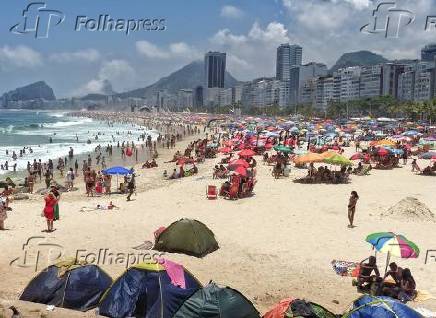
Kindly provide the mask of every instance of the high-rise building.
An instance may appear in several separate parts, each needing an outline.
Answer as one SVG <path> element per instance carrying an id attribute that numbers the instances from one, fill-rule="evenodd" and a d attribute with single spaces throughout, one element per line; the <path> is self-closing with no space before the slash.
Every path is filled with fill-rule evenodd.
<path id="1" fill-rule="evenodd" d="M 193 106 L 196 108 L 200 108 L 203 107 L 203 100 L 204 96 L 203 87 L 201 86 L 196 86 L 194 90 L 194 94 L 193 98 L 194 98 L 193 102 Z"/>
<path id="2" fill-rule="evenodd" d="M 393 98 L 398 99 L 398 83 L 400 75 L 404 72 L 406 64 L 396 63 L 387 63 L 383 64 L 382 77 L 382 96 L 392 96 Z"/>
<path id="3" fill-rule="evenodd" d="M 297 66 L 302 64 L 302 47 L 295 45 L 286 44 L 282 44 L 277 48 L 276 71 L 276 79 L 278 80 L 285 81 L 289 80 L 290 76 L 290 68 L 293 66 Z"/>
<path id="4" fill-rule="evenodd" d="M 285 105 L 292 104 L 296 103 L 297 99 L 298 92 L 298 75 L 295 69 L 299 67 L 302 63 L 302 47 L 298 45 L 282 44 L 277 48 L 276 69 L 276 79 L 283 82 L 282 85 L 284 89 L 282 89 L 282 103 Z"/>
<path id="5" fill-rule="evenodd" d="M 312 62 L 307 64 L 299 66 L 298 68 L 293 68 L 291 72 L 293 76 L 292 80 L 291 91 L 291 95 L 294 99 L 296 96 L 297 103 L 307 103 L 307 90 L 309 86 L 313 88 L 314 84 L 310 81 L 319 77 L 326 77 L 328 72 L 326 64 Z M 304 87 L 306 90 L 304 98 L 303 96 L 303 91 Z M 296 88 L 297 92 L 295 92 L 295 88 L 294 84 L 298 86 Z M 309 81 L 310 83 L 306 83 Z"/>
<path id="6" fill-rule="evenodd" d="M 330 76 L 326 77 L 322 77 L 318 78 L 317 82 L 316 91 L 316 106 L 315 104 L 316 109 L 326 111 L 329 104 L 333 101 L 334 91 L 334 78 Z"/>
<path id="7" fill-rule="evenodd" d="M 365 98 L 381 96 L 382 94 L 383 79 L 382 64 L 367 66 L 362 66 L 360 76 L 360 92 L 359 94 L 360 98 Z"/>
<path id="8" fill-rule="evenodd" d="M 178 90 L 177 101 L 177 108 L 179 111 L 183 111 L 187 108 L 191 108 L 193 105 L 193 90 L 191 89 L 180 89 Z"/>
<path id="9" fill-rule="evenodd" d="M 404 72 L 400 75 L 399 79 L 398 92 L 399 99 L 404 100 L 422 101 L 427 100 L 434 98 L 435 94 L 434 88 L 435 86 L 435 68 L 434 63 L 430 62 L 417 62 L 414 64 L 407 65 Z"/>
<path id="10" fill-rule="evenodd" d="M 425 46 L 421 51 L 421 57 L 422 61 L 430 62 L 434 62 L 435 61 L 436 53 L 436 43 L 432 43 Z"/>
<path id="11" fill-rule="evenodd" d="M 360 95 L 360 78 L 361 68 L 358 66 L 354 66 L 341 69 L 334 73 L 334 90 L 335 100 L 343 102 L 359 99 Z"/>
<path id="12" fill-rule="evenodd" d="M 204 63 L 205 67 L 205 88 L 224 88 L 225 77 L 226 63 L 226 53 L 214 52 L 209 52 L 205 54 L 205 59 Z"/>

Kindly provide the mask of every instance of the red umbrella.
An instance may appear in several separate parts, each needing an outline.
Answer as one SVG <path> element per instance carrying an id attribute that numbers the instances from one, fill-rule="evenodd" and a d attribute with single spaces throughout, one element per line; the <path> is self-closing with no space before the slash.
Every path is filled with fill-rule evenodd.
<path id="1" fill-rule="evenodd" d="M 237 168 L 232 171 L 242 176 L 246 177 L 247 175 L 247 169 L 242 166 L 238 166 Z"/>
<path id="2" fill-rule="evenodd" d="M 377 151 L 377 154 L 381 156 L 385 156 L 389 154 L 389 151 L 386 149 L 381 147 L 381 149 L 380 147 Z"/>
<path id="3" fill-rule="evenodd" d="M 253 150 L 249 149 L 245 149 L 241 151 L 237 154 L 241 157 L 251 157 L 255 155 L 256 154 Z"/>
<path id="4" fill-rule="evenodd" d="M 229 147 L 222 147 L 224 148 L 220 148 L 219 151 L 219 152 L 224 153 L 229 153 L 233 150 Z"/>
<path id="5" fill-rule="evenodd" d="M 233 168 L 231 167 L 236 167 L 241 166 L 245 168 L 248 168 L 250 166 L 247 161 L 246 161 L 242 159 L 237 159 L 235 160 L 234 160 L 230 162 L 229 163 L 229 169 Z"/>
<path id="6" fill-rule="evenodd" d="M 364 154 L 359 152 L 357 153 L 356 153 L 350 157 L 350 160 L 367 160 L 369 159 L 369 155 L 368 154 Z"/>

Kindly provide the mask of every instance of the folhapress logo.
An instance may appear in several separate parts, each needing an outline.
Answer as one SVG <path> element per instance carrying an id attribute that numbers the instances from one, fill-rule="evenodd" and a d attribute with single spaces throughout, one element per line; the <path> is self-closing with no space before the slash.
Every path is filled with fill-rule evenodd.
<path id="1" fill-rule="evenodd" d="M 47 9 L 47 5 L 42 2 L 33 2 L 35 3 L 30 3 L 22 13 L 23 21 L 15 25 L 10 28 L 10 32 L 17 34 L 34 34 L 34 38 L 48 38 L 49 32 L 51 28 L 60 24 L 65 20 L 65 15 L 60 11 Z"/>

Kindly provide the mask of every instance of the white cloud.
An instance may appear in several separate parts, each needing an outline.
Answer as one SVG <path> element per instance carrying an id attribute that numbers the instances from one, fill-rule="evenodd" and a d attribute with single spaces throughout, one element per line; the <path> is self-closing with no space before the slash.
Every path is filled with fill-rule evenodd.
<path id="1" fill-rule="evenodd" d="M 7 46 L 0 47 L 0 60 L 4 67 L 13 66 L 23 68 L 32 68 L 43 64 L 42 57 L 40 53 L 26 46 L 20 45 L 15 47 L 11 47 L 6 45 Z"/>
<path id="2" fill-rule="evenodd" d="M 143 40 L 136 42 L 136 49 L 139 54 L 147 58 L 152 59 L 174 59 L 193 60 L 201 57 L 201 53 L 195 48 L 189 45 L 184 42 L 171 43 L 167 49 L 163 49 L 150 42 Z"/>
<path id="3" fill-rule="evenodd" d="M 148 58 L 153 58 L 164 59 L 169 58 L 169 54 L 166 52 L 162 50 L 155 45 L 147 41 L 143 40 L 141 41 L 137 41 L 136 44 L 136 48 L 137 52 L 144 56 Z"/>
<path id="4" fill-rule="evenodd" d="M 80 50 L 73 52 L 67 52 L 55 53 L 51 55 L 49 57 L 52 61 L 60 63 L 66 63 L 78 61 L 83 62 L 95 62 L 99 60 L 100 60 L 101 56 L 100 52 L 98 50 L 94 49 L 83 49 L 85 50 Z"/>
<path id="5" fill-rule="evenodd" d="M 220 14 L 222 17 L 231 18 L 235 19 L 243 17 L 244 13 L 242 10 L 234 6 L 230 5 L 226 5 L 221 8 L 221 12 Z"/>
<path id="6" fill-rule="evenodd" d="M 222 29 L 215 33 L 210 39 L 210 44 L 214 50 L 227 52 L 227 69 L 237 78 L 243 80 L 249 80 L 261 76 L 274 76 L 276 49 L 281 43 L 286 43 L 291 41 L 286 28 L 283 24 L 273 21 L 268 24 L 264 27 L 257 22 L 254 23 L 247 34 L 234 34 L 228 29 Z"/>
<path id="7" fill-rule="evenodd" d="M 137 75 L 134 69 L 127 61 L 119 59 L 113 59 L 115 60 L 106 61 L 102 64 L 96 78 L 92 79 L 82 86 L 72 92 L 71 96 L 81 96 L 93 93 L 100 94 L 104 93 L 104 89 L 107 89 L 108 82 L 114 86 L 115 90 L 120 89 L 130 88 L 136 83 Z"/>

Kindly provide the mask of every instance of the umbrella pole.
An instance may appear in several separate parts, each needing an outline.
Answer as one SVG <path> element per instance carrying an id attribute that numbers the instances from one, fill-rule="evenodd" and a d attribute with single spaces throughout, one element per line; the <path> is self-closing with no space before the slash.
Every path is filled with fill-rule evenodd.
<path id="1" fill-rule="evenodd" d="M 386 265 L 385 270 L 385 274 L 386 274 L 388 267 L 390 259 L 390 252 L 387 253 Z"/>

